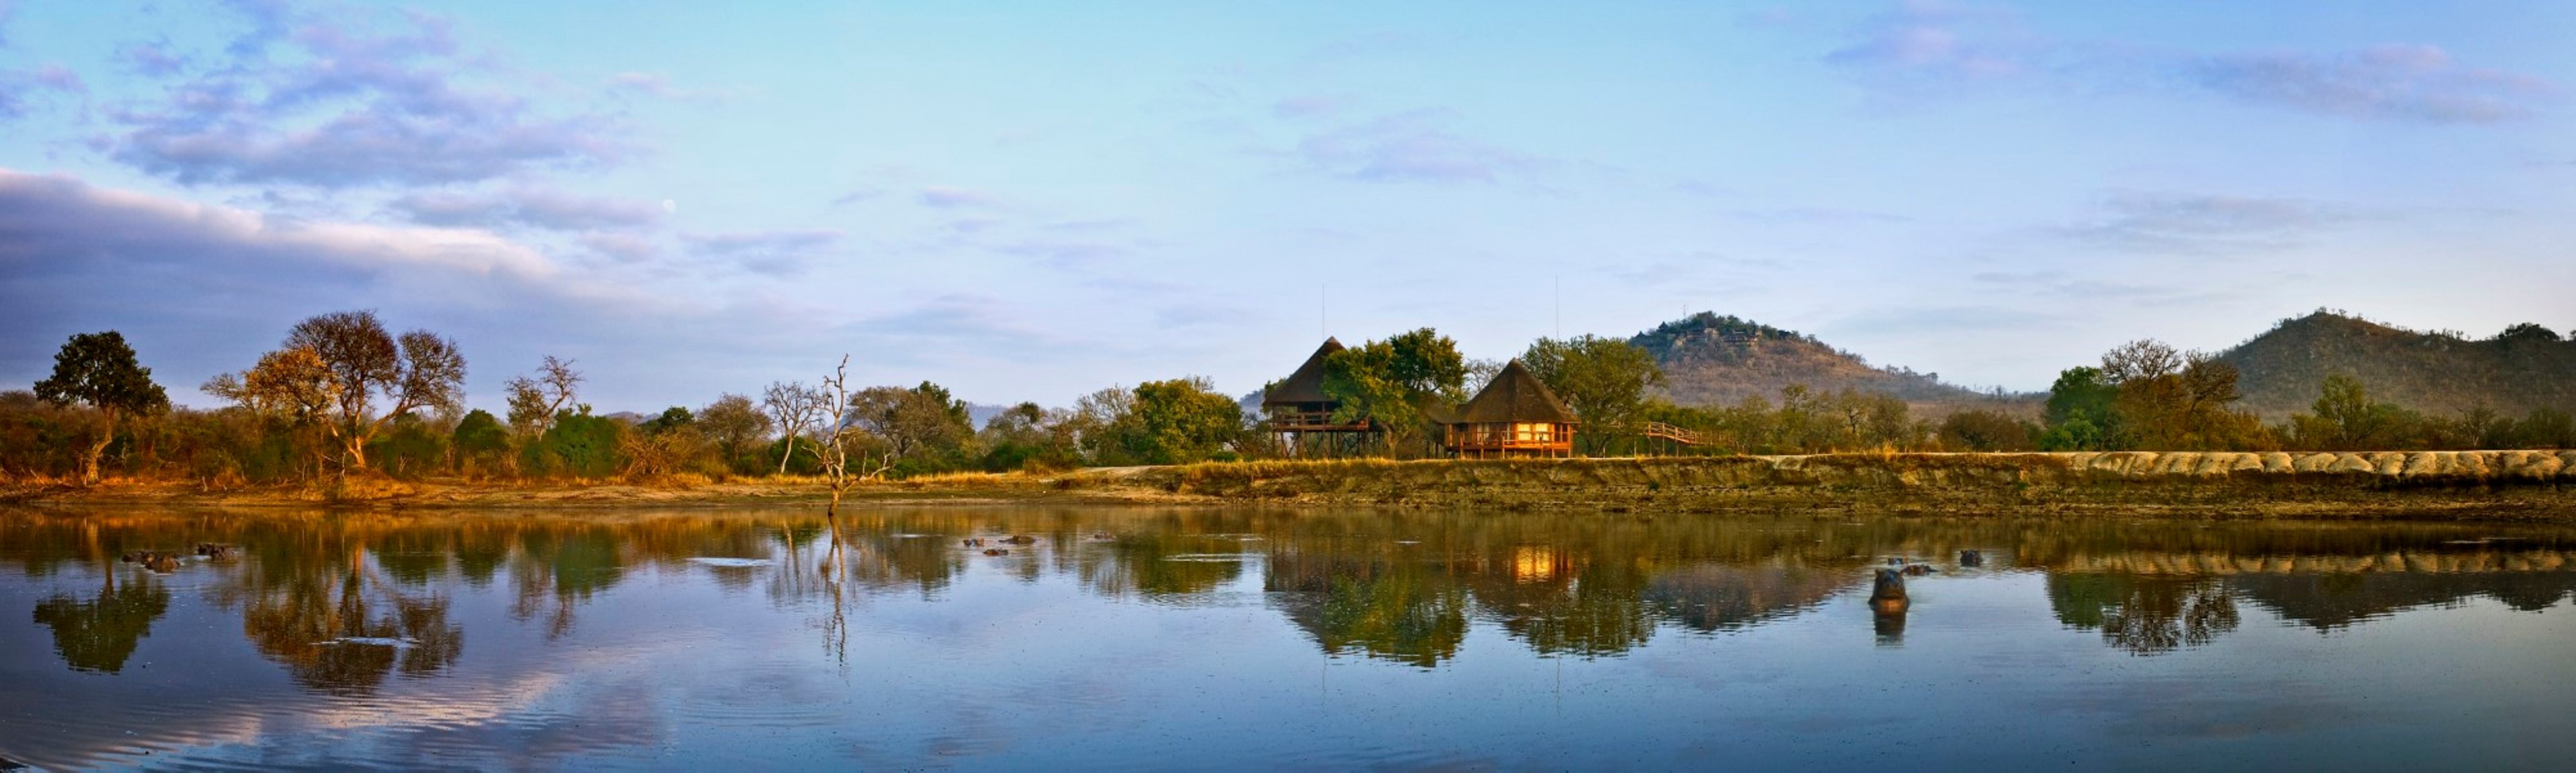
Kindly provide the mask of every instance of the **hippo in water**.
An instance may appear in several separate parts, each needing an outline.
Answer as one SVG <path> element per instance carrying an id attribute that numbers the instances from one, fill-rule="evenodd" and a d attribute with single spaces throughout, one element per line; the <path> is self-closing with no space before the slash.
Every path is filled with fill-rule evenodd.
<path id="1" fill-rule="evenodd" d="M 1902 571 L 1895 569 L 1880 569 L 1876 572 L 1873 590 L 1869 602 L 1873 610 L 1882 614 L 1902 613 L 1908 608 L 1909 602 Z"/>

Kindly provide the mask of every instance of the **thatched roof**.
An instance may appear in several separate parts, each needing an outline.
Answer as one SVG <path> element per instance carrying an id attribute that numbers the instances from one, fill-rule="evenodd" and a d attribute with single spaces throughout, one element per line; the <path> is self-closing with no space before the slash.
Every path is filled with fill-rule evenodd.
<path id="1" fill-rule="evenodd" d="M 1322 384 L 1326 357 L 1345 348 L 1336 338 L 1329 338 L 1298 368 L 1285 380 L 1269 391 L 1263 402 L 1264 406 L 1286 404 L 1335 402 L 1323 393 Z"/>
<path id="2" fill-rule="evenodd" d="M 1517 360 L 1513 360 L 1504 367 L 1487 386 L 1458 411 L 1457 423 L 1545 422 L 1550 423 L 1573 423 L 1577 421 L 1572 412 L 1557 399 L 1547 387 Z"/>

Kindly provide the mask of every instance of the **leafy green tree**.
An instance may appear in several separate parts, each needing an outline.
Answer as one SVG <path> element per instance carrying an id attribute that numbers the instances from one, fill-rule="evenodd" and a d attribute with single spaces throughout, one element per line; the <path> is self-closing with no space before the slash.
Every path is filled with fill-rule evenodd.
<path id="1" fill-rule="evenodd" d="M 56 405 L 85 404 L 100 412 L 105 422 L 81 458 L 81 479 L 85 485 L 98 482 L 100 462 L 123 418 L 154 414 L 168 409 L 169 403 L 164 389 L 152 381 L 149 369 L 140 365 L 135 353 L 116 330 L 73 335 L 57 353 L 53 374 L 34 385 L 34 394 L 40 399 Z"/>
<path id="2" fill-rule="evenodd" d="M 1648 388 L 1664 384 L 1664 375 L 1650 352 L 1627 341 L 1587 335 L 1569 339 L 1542 338 L 1532 344 L 1519 359 L 1586 424 L 1577 437 L 1594 452 L 1601 452 L 1611 440 L 1636 433 Z"/>
<path id="3" fill-rule="evenodd" d="M 1214 391 L 1209 380 L 1197 377 L 1140 383 L 1132 392 L 1131 409 L 1114 421 L 1109 431 L 1132 458 L 1149 465 L 1199 462 L 1232 454 L 1228 446 L 1242 436 L 1243 425 L 1241 408 L 1232 397 Z"/>
<path id="4" fill-rule="evenodd" d="M 2293 415 L 2292 420 L 2295 435 L 2303 446 L 2320 450 L 2378 450 L 2402 445 L 2401 438 L 2415 421 L 2410 412 L 2397 405 L 2372 401 L 2362 383 L 2355 377 L 2339 373 L 2329 375 L 2322 381 L 2320 398 L 2312 406 L 2314 413 Z"/>
<path id="5" fill-rule="evenodd" d="M 369 444 L 369 453 L 380 471 L 397 478 L 412 478 L 441 470 L 447 466 L 449 432 L 443 432 L 416 413 L 399 416 Z"/>
<path id="6" fill-rule="evenodd" d="M 926 380 L 913 388 L 885 386 L 869 388 L 856 395 L 850 419 L 872 436 L 885 443 L 902 473 L 945 470 L 958 465 L 957 456 L 973 433 L 971 419 L 963 401 L 955 399 L 947 389 Z"/>
<path id="7" fill-rule="evenodd" d="M 1468 366 L 1453 341 L 1430 328 L 1421 328 L 1378 341 L 1374 341 L 1327 355 L 1322 386 L 1324 393 L 1340 403 L 1333 418 L 1338 422 L 1366 421 L 1378 428 L 1391 448 L 1412 448 L 1428 431 L 1423 410 L 1429 404 L 1453 405 L 1465 399 L 1464 380 Z"/>
<path id="8" fill-rule="evenodd" d="M 450 445 L 455 454 L 459 471 L 474 476 L 487 475 L 499 470 L 507 460 L 510 446 L 508 431 L 494 415 L 485 410 L 475 409 L 459 421 L 450 438 Z"/>
<path id="9" fill-rule="evenodd" d="M 1033 402 L 1024 402 L 1007 409 L 988 420 L 979 437 L 985 450 L 980 461 L 983 469 L 994 473 L 1025 469 L 1065 469 L 1078 466 L 1080 460 L 1067 426 L 1069 415 L 1062 412 L 1049 412 Z"/>
<path id="10" fill-rule="evenodd" d="M 615 474 L 623 465 L 624 460 L 620 453 L 620 439 L 630 431 L 621 421 L 592 415 L 588 405 L 580 405 L 577 410 L 568 410 L 558 414 L 545 434 L 538 442 L 527 446 L 522 456 L 523 469 L 533 472 L 548 472 L 575 477 L 596 478 Z"/>
<path id="11" fill-rule="evenodd" d="M 2043 430 L 2039 447 L 2051 451 L 2110 450 L 2124 448 L 2121 418 L 2117 410 L 2118 389 L 2106 381 L 2102 369 L 2080 366 L 2062 371 L 2052 386 L 2043 411 Z"/>

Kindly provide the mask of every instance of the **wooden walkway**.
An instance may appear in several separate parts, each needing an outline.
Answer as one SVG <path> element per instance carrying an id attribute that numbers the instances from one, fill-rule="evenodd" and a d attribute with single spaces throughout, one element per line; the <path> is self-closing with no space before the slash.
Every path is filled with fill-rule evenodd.
<path id="1" fill-rule="evenodd" d="M 1698 445 L 1700 441 L 1697 433 L 1677 426 L 1661 422 L 1649 422 L 1644 425 L 1643 432 L 1645 437 L 1666 440 L 1685 445 Z"/>

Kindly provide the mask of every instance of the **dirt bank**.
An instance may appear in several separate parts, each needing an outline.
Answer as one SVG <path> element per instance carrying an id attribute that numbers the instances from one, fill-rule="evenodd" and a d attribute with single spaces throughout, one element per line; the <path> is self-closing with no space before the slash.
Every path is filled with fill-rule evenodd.
<path id="1" fill-rule="evenodd" d="M 1459 508 L 1540 511 L 1981 514 L 2091 516 L 2482 518 L 2576 520 L 2576 450 L 2346 453 L 2194 453 L 1864 454 L 1622 459 L 1455 461 L 1283 461 L 1096 469 L 1064 474 L 957 475 L 860 485 L 844 501 L 858 507 L 904 504 L 1258 504 L 1313 507 Z M 536 484 L 380 480 L 316 487 L 208 490 L 190 484 L 119 482 L 91 489 L 31 485 L 0 489 L 0 501 L 22 504 L 264 506 L 400 508 L 571 508 L 633 506 L 819 506 L 827 497 L 819 482 L 793 481 Z"/>

